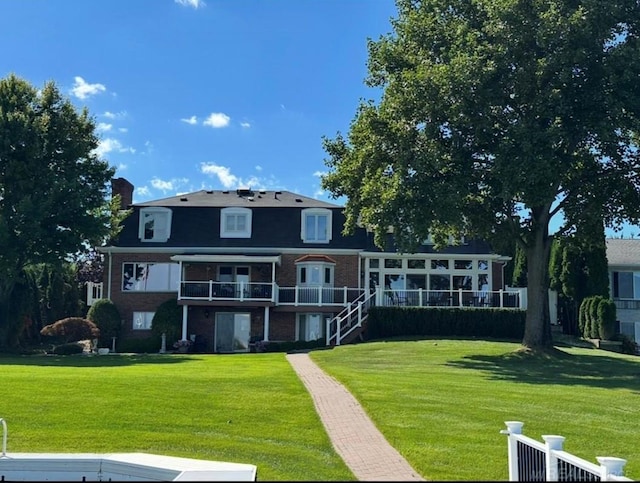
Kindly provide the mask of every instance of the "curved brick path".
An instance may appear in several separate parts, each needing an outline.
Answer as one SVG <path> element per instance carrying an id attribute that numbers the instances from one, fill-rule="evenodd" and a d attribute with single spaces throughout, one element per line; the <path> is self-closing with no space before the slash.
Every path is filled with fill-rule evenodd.
<path id="1" fill-rule="evenodd" d="M 342 458 L 358 480 L 363 481 L 425 481 L 388 442 L 375 426 L 358 402 L 345 387 L 319 368 L 306 353 L 286 355 L 288 360 L 311 395 L 317 412 L 321 419 L 336 451 Z"/>

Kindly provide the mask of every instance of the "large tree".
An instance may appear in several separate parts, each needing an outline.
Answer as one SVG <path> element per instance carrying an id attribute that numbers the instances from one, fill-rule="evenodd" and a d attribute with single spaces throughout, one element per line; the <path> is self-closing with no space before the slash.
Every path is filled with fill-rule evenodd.
<path id="1" fill-rule="evenodd" d="M 42 89 L 38 89 L 13 74 L 0 80 L 0 345 L 14 345 L 18 339 L 23 318 L 13 302 L 13 291 L 24 283 L 25 267 L 34 263 L 58 264 L 69 255 L 89 246 L 100 244 L 108 233 L 111 214 L 107 197 L 108 183 L 115 171 L 95 153 L 99 141 L 95 132 L 95 123 L 86 109 L 78 110 L 59 90 L 53 82 L 46 83 Z"/>
<path id="2" fill-rule="evenodd" d="M 617 226 L 626 221 L 638 223 L 640 212 L 638 135 L 640 112 L 640 5 L 637 0 L 397 0 L 398 16 L 392 20 L 393 32 L 369 43 L 368 85 L 381 91 L 380 101 L 362 101 L 346 138 L 339 133 L 332 139 L 323 139 L 329 170 L 322 183 L 335 197 L 346 197 L 347 232 L 360 222 L 375 230 L 376 243 L 381 244 L 390 226 L 401 247 L 408 252 L 432 230 L 435 234 L 462 233 L 491 239 L 511 237 L 522 247 L 527 257 L 528 306 L 523 344 L 533 349 L 551 343 L 544 316 L 551 239 L 549 229 L 552 218 L 558 222 L 558 234 L 570 233 L 590 218 L 602 219 L 606 226 Z"/>

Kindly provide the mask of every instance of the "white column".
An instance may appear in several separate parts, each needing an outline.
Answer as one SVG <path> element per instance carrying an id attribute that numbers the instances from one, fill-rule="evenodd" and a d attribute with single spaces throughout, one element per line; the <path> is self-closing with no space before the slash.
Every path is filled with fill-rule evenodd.
<path id="1" fill-rule="evenodd" d="M 506 434 L 508 437 L 508 463 L 509 481 L 519 481 L 518 462 L 517 439 L 511 435 L 522 434 L 522 428 L 524 423 L 517 421 L 505 421 L 507 429 L 501 431 L 502 434 Z"/>
<path id="2" fill-rule="evenodd" d="M 545 449 L 546 477 L 545 481 L 559 481 L 558 468 L 558 460 L 555 454 L 555 451 L 562 451 L 563 443 L 565 439 L 563 436 L 553 435 L 542 435 L 546 447 Z"/>
<path id="3" fill-rule="evenodd" d="M 263 340 L 268 341 L 269 339 L 269 313 L 270 315 L 269 307 L 265 306 L 264 309 L 264 331 Z"/>
<path id="4" fill-rule="evenodd" d="M 188 307 L 187 305 L 183 305 L 183 310 L 182 331 L 182 335 L 181 340 L 187 340 L 187 327 L 188 311 Z"/>

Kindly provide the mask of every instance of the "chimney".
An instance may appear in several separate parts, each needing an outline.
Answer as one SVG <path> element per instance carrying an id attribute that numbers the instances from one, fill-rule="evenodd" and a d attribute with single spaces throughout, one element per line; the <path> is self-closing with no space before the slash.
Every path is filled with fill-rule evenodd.
<path id="1" fill-rule="evenodd" d="M 126 210 L 133 202 L 133 194 L 134 186 L 127 179 L 123 178 L 115 178 L 111 180 L 112 188 L 112 196 L 120 195 L 121 199 L 120 210 Z"/>

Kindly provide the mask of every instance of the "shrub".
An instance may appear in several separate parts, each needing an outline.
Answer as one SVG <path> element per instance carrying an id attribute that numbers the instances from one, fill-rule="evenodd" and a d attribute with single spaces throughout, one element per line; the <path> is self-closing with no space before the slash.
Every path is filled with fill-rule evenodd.
<path id="1" fill-rule="evenodd" d="M 591 326 L 592 310 L 591 310 L 594 299 L 593 297 L 586 297 L 583 301 L 581 305 L 581 310 L 583 310 L 584 317 L 582 326 L 581 327 L 581 336 L 584 338 L 590 338 Z"/>
<path id="2" fill-rule="evenodd" d="M 117 343 L 117 348 L 118 352 L 127 353 L 127 352 L 134 353 L 158 353 L 161 347 L 161 338 L 154 334 L 153 336 L 145 338 L 135 338 L 119 339 Z"/>
<path id="3" fill-rule="evenodd" d="M 616 306 L 612 299 L 603 299 L 598 306 L 598 334 L 600 338 L 606 340 L 612 340 L 616 333 Z"/>
<path id="4" fill-rule="evenodd" d="M 167 342 L 168 345 L 181 338 L 182 318 L 182 309 L 177 303 L 177 299 L 175 298 L 163 302 L 157 309 L 152 320 L 152 325 L 151 329 L 154 334 L 160 337 L 162 333 L 165 333 Z"/>
<path id="5" fill-rule="evenodd" d="M 82 345 L 75 342 L 70 343 L 66 343 L 61 345 L 56 346 L 52 351 L 53 354 L 60 355 L 66 355 L 81 354 L 84 349 Z"/>
<path id="6" fill-rule="evenodd" d="M 60 340 L 66 343 L 73 342 L 81 340 L 98 338 L 101 332 L 96 325 L 89 320 L 77 317 L 70 317 L 58 321 L 52 324 L 48 325 L 41 329 L 40 334 Z"/>
<path id="7" fill-rule="evenodd" d="M 523 338 L 526 312 L 517 310 L 501 309 L 493 309 L 479 310 L 464 308 L 412 308 L 372 307 L 369 312 L 367 327 L 367 338 L 372 339 L 399 336 L 457 336 L 519 339 Z"/>
<path id="8" fill-rule="evenodd" d="M 579 334 L 584 337 L 584 336 L 587 317 L 586 311 L 587 313 L 587 298 L 585 298 L 580 305 L 579 312 L 578 320 Z"/>
<path id="9" fill-rule="evenodd" d="M 112 343 L 112 337 L 118 337 L 122 326 L 122 322 L 120 314 L 116 306 L 111 300 L 105 299 L 100 299 L 93 303 L 87 314 L 87 319 L 95 323 L 100 331 L 99 345 L 102 347 L 110 347 Z"/>

